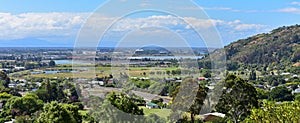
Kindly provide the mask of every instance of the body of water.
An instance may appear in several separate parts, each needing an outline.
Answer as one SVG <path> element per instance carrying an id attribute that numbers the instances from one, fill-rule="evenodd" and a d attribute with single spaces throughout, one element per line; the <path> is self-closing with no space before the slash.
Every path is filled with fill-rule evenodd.
<path id="1" fill-rule="evenodd" d="M 200 59 L 204 57 L 202 56 L 140 56 L 136 57 L 130 57 L 127 59 L 144 59 L 159 60 L 163 60 L 178 59 Z"/>
<path id="2" fill-rule="evenodd" d="M 202 56 L 139 56 L 137 57 L 129 57 L 126 59 L 136 59 L 136 60 L 140 59 L 144 59 L 159 60 L 163 60 L 178 59 L 200 59 L 204 57 Z M 57 65 L 62 65 L 71 64 L 74 62 L 71 60 L 54 60 Z M 92 61 L 77 61 L 73 64 L 92 64 Z M 49 62 L 49 60 L 43 60 L 45 61 L 41 61 L 44 62 Z M 121 59 L 123 59 L 122 57 Z"/>
<path id="3" fill-rule="evenodd" d="M 61 65 L 72 64 L 73 62 L 72 60 L 54 60 L 57 65 Z M 73 63 L 76 64 L 92 64 L 90 62 L 78 61 L 77 61 Z M 45 61 L 41 61 L 44 62 L 51 62 L 48 60 L 43 60 Z"/>

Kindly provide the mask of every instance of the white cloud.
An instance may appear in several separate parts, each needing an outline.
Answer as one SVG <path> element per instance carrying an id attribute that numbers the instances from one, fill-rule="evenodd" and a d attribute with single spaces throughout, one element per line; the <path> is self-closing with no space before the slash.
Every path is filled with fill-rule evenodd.
<path id="1" fill-rule="evenodd" d="M 291 2 L 292 5 L 299 5 L 300 7 L 300 2 Z"/>
<path id="2" fill-rule="evenodd" d="M 0 31 L 3 33 L 0 33 L 0 39 L 13 39 L 30 37 L 43 36 L 51 35 L 58 36 L 63 36 L 74 35 L 74 30 L 78 30 L 89 14 L 87 13 L 30 13 L 18 14 L 14 15 L 9 13 L 0 13 Z"/>
<path id="3" fill-rule="evenodd" d="M 290 8 L 285 8 L 277 10 L 275 11 L 280 12 L 284 12 L 289 13 L 300 14 L 300 8 L 288 7 Z"/>
<path id="4" fill-rule="evenodd" d="M 235 29 L 238 30 L 244 30 L 255 29 L 259 29 L 267 27 L 265 25 L 255 24 L 239 24 L 235 26 Z"/>
<path id="5" fill-rule="evenodd" d="M 213 27 L 218 26 L 223 26 L 228 27 L 235 30 L 243 30 L 256 29 L 260 29 L 265 27 L 265 25 L 257 24 L 245 24 L 243 23 L 239 20 L 230 21 L 226 21 L 214 19 L 200 19 L 192 17 L 185 17 L 183 18 L 185 21 L 182 20 L 170 15 L 166 15 L 168 16 L 150 16 L 146 18 L 125 19 L 120 21 L 120 22 L 115 25 L 114 31 L 126 31 L 135 30 L 139 28 L 158 27 L 180 28 L 183 29 L 191 29 L 191 25 L 192 26 L 197 29 L 204 29 Z M 189 24 L 185 23 L 186 20 Z"/>
<path id="6" fill-rule="evenodd" d="M 139 6 L 145 8 L 146 7 L 150 7 L 152 5 L 148 3 L 142 3 L 140 4 L 139 5 Z"/>
<path id="7" fill-rule="evenodd" d="M 179 9 L 186 10 L 213 10 L 226 11 L 237 12 L 241 12 L 241 10 L 239 10 L 227 7 L 204 7 L 198 6 L 200 7 L 182 7 Z"/>
<path id="8" fill-rule="evenodd" d="M 77 34 L 81 27 L 85 22 L 90 13 L 28 13 L 20 14 L 0 13 L 0 40 L 20 39 L 24 38 L 33 37 L 37 38 L 54 37 L 62 38 L 69 37 L 76 37 Z M 217 27 L 221 33 L 225 33 L 229 30 L 233 32 L 247 31 L 264 29 L 266 27 L 264 25 L 256 24 L 248 24 L 244 23 L 239 20 L 227 21 L 215 19 L 202 19 L 191 17 L 184 17 L 183 19 L 189 23 L 190 25 L 179 19 L 170 15 L 161 15 L 159 16 L 152 16 L 141 18 L 127 18 L 122 20 L 118 23 L 113 26 L 115 28 L 111 31 L 117 32 L 128 31 L 132 31 L 140 28 L 163 27 L 167 27 L 173 31 L 182 33 L 192 29 L 191 24 L 196 29 L 204 29 L 213 27 Z M 92 30 L 96 28 L 101 28 L 105 29 L 104 26 L 112 22 L 118 18 L 103 16 L 105 15 L 97 15 L 96 19 L 91 21 L 87 25 Z M 92 32 L 96 34 L 97 36 L 97 32 Z"/>
<path id="9" fill-rule="evenodd" d="M 239 20 L 235 20 L 233 21 L 227 22 L 224 24 L 230 27 L 234 29 L 233 30 L 237 31 L 248 30 L 253 30 L 251 29 L 255 30 L 264 29 L 268 27 L 266 25 L 258 24 L 247 24 L 243 23 Z"/>
<path id="10" fill-rule="evenodd" d="M 235 12 L 239 12 L 242 10 L 232 9 L 234 8 L 222 7 L 203 7 L 204 10 L 221 10 L 225 11 L 223 10 Z"/>

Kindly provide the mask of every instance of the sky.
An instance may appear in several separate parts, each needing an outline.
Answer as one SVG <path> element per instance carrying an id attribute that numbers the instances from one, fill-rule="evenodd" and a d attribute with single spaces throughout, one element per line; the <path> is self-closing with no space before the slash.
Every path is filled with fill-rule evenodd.
<path id="1" fill-rule="evenodd" d="M 266 33 L 278 27 L 299 24 L 300 16 L 300 1 L 292 0 L 253 0 L 249 1 L 233 0 L 180 0 L 176 1 L 172 0 L 166 0 L 162 2 L 158 0 L 80 0 L 73 1 L 69 0 L 28 0 L 24 1 L 16 0 L 0 0 L 0 47 L 15 46 L 22 44 L 21 46 L 59 46 L 63 47 L 82 46 L 115 46 L 119 45 L 130 46 L 140 46 L 150 44 L 154 44 L 173 47 L 182 46 L 182 42 L 190 46 L 202 46 L 219 47 L 241 39 L 261 33 Z M 156 10 L 154 11 L 145 11 L 135 12 L 141 10 Z"/>

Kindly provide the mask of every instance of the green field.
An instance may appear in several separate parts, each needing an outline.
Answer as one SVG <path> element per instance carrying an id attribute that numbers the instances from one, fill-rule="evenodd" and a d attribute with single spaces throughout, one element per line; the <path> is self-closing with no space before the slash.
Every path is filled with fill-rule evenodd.
<path id="1" fill-rule="evenodd" d="M 156 114 L 156 115 L 161 117 L 167 119 L 167 118 L 170 114 L 171 113 L 171 109 L 149 109 L 143 106 L 140 106 L 141 109 L 143 109 L 143 111 L 146 116 L 152 114 Z"/>

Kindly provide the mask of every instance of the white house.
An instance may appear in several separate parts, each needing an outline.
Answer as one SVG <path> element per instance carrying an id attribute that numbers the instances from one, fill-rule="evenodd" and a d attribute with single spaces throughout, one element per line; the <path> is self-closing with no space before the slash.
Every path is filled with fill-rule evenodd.
<path id="1" fill-rule="evenodd" d="M 299 94 L 300 92 L 300 88 L 295 89 L 292 93 L 293 94 Z"/>
<path id="2" fill-rule="evenodd" d="M 25 70 L 27 68 L 23 67 L 20 67 L 14 66 L 15 69 L 20 70 Z"/>

